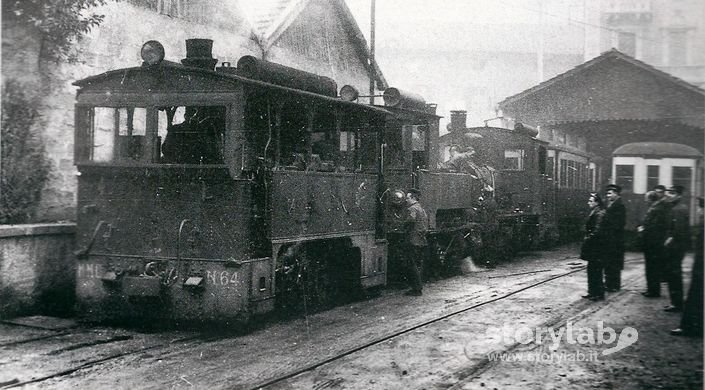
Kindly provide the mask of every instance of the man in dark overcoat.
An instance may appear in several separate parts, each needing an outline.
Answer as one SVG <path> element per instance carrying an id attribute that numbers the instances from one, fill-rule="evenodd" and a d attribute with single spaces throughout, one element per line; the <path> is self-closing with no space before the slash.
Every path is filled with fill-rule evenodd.
<path id="1" fill-rule="evenodd" d="M 665 258 L 666 276 L 668 285 L 671 304 L 665 310 L 671 312 L 678 312 L 682 310 L 683 302 L 682 261 L 690 243 L 689 213 L 687 207 L 682 200 L 682 196 L 684 189 L 682 186 L 676 185 L 668 188 L 666 194 L 668 203 L 670 207 L 667 223 L 666 238 L 664 242 L 665 250 Z"/>
<path id="2" fill-rule="evenodd" d="M 647 290 L 641 294 L 648 297 L 660 297 L 660 283 L 663 278 L 664 257 L 665 253 L 664 243 L 666 238 L 666 232 L 668 213 L 668 206 L 655 190 L 647 192 L 647 200 L 651 203 L 644 217 L 642 225 L 637 228 L 641 234 L 642 248 L 645 260 L 645 273 L 647 286 Z"/>
<path id="3" fill-rule="evenodd" d="M 604 258 L 605 288 L 606 292 L 617 292 L 621 287 L 621 273 L 624 263 L 624 228 L 626 221 L 626 209 L 620 196 L 621 191 L 621 187 L 615 184 L 611 184 L 606 187 L 607 208 L 606 207 L 602 225 L 604 234 Z"/>
<path id="4" fill-rule="evenodd" d="M 704 266 L 703 262 L 705 237 L 704 212 L 705 201 L 701 196 L 698 200 L 697 227 L 696 241 L 694 245 L 694 261 L 691 276 L 691 282 L 684 308 L 679 328 L 671 330 L 671 334 L 701 337 L 703 336 L 703 289 Z"/>

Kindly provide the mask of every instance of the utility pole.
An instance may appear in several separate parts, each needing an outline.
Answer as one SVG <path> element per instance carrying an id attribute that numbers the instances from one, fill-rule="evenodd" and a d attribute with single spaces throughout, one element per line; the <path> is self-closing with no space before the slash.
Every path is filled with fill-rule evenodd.
<path id="1" fill-rule="evenodd" d="M 370 45 L 369 72 L 369 86 L 370 104 L 374 104 L 375 100 L 375 66 L 374 68 L 375 60 L 375 0 L 371 0 L 371 22 Z"/>
<path id="2" fill-rule="evenodd" d="M 544 24 L 544 17 L 543 0 L 539 0 L 539 25 L 538 23 L 539 42 L 537 54 L 537 58 L 538 80 L 539 83 L 544 81 Z"/>

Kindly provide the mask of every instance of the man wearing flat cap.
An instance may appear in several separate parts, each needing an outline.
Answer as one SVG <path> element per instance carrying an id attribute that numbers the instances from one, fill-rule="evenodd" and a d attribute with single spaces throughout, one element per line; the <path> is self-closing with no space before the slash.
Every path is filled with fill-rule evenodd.
<path id="1" fill-rule="evenodd" d="M 683 302 L 682 261 L 690 243 L 689 213 L 687 207 L 682 200 L 682 196 L 684 191 L 684 187 L 679 185 L 675 185 L 668 188 L 666 192 L 666 197 L 669 208 L 666 230 L 666 239 L 664 243 L 666 264 L 665 263 L 666 278 L 668 285 L 671 304 L 665 310 L 671 312 L 678 312 L 682 310 Z"/>
<path id="2" fill-rule="evenodd" d="M 624 263 L 624 228 L 626 221 L 626 209 L 620 197 L 621 187 L 615 184 L 611 184 L 606 187 L 606 194 L 607 204 L 603 221 L 604 244 L 605 278 L 605 290 L 608 292 L 615 292 L 620 290 L 621 286 L 621 273 Z"/>

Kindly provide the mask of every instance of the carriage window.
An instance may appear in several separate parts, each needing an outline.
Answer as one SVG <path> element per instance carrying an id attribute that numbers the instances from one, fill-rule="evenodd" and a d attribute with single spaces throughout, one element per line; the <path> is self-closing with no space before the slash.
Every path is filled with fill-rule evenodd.
<path id="1" fill-rule="evenodd" d="M 94 107 L 92 113 L 87 111 L 86 120 L 80 120 L 77 124 L 80 128 L 78 133 L 81 139 L 77 141 L 79 153 L 77 159 L 88 159 L 95 162 L 168 163 L 199 164 L 222 164 L 222 151 L 225 111 L 225 107 L 162 107 L 158 109 L 139 107 Z"/>
<path id="2" fill-rule="evenodd" d="M 547 174 L 547 151 L 545 147 L 541 146 L 540 145 L 537 152 L 538 166 L 538 170 L 540 174 Z"/>
<path id="3" fill-rule="evenodd" d="M 692 167 L 680 167 L 674 166 L 672 174 L 672 185 L 678 185 L 683 186 L 686 190 L 686 194 L 692 187 L 691 177 L 692 173 Z"/>
<path id="4" fill-rule="evenodd" d="M 660 184 L 659 171 L 659 166 L 657 165 L 648 165 L 647 168 L 647 190 L 653 189 L 656 186 Z"/>
<path id="5" fill-rule="evenodd" d="M 555 173 L 555 158 L 554 156 L 550 156 L 546 158 L 546 174 L 550 177 L 554 177 Z"/>
<path id="6" fill-rule="evenodd" d="M 617 185 L 621 186 L 624 191 L 633 191 L 634 171 L 634 165 L 616 165 L 616 178 L 615 180 Z"/>
<path id="7" fill-rule="evenodd" d="M 525 151 L 522 149 L 515 149 L 511 150 L 504 150 L 504 162 L 503 169 L 510 170 L 524 170 Z"/>

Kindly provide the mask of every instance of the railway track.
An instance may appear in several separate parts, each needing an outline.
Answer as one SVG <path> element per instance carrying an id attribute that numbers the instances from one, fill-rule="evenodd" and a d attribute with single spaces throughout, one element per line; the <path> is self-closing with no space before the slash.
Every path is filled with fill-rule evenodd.
<path id="1" fill-rule="evenodd" d="M 44 365 L 31 377 L 26 379 L 1 377 L 0 388 L 15 388 L 30 385 L 50 387 L 63 379 L 101 366 L 112 367 L 119 366 L 122 360 L 129 357 L 138 358 L 140 354 L 150 353 L 150 355 L 173 354 L 175 349 L 182 351 L 199 348 L 205 348 L 205 345 L 223 343 L 231 344 L 232 335 L 208 336 L 193 333 L 183 334 L 144 335 L 113 329 L 104 332 L 93 329 L 78 328 L 70 330 L 60 330 L 50 334 L 42 334 L 22 340 L 5 342 L 0 341 L 0 350 L 6 355 L 25 347 L 41 347 L 38 355 L 60 357 L 85 349 L 100 349 L 101 353 L 88 359 L 70 358 L 66 367 Z M 288 380 L 372 347 L 439 322 L 506 299 L 558 279 L 584 271 L 585 266 L 578 266 L 573 262 L 568 265 L 569 269 L 553 269 L 543 268 L 533 271 L 501 273 L 485 277 L 492 280 L 517 278 L 516 287 L 490 298 L 475 302 L 465 301 L 447 312 L 372 339 L 343 349 L 332 355 L 298 365 L 284 372 L 277 373 L 264 380 L 259 379 L 246 381 L 242 388 L 262 388 L 273 387 Z M 223 367 L 214 367 L 203 370 L 202 374 L 216 373 Z M 13 364 L 0 361 L 0 366 L 10 370 Z M 549 276 L 536 280 L 536 276 L 547 272 L 554 272 Z M 634 262 L 640 260 L 632 259 L 627 262 Z M 189 383 L 183 376 L 184 383 Z M 562 260 L 570 261 L 570 257 Z M 65 346 L 67 340 L 71 341 Z"/>
<path id="2" fill-rule="evenodd" d="M 250 388 L 254 390 L 273 387 L 299 375 L 315 370 L 320 367 L 340 360 L 348 356 L 420 329 L 493 303 L 504 300 L 521 293 L 553 281 L 585 270 L 587 266 L 580 266 L 557 275 L 552 276 L 507 293 L 488 300 L 455 310 L 451 312 L 383 336 L 337 354 L 328 358 L 286 373 L 276 377 L 265 380 Z M 563 326 L 568 319 L 575 319 L 598 310 L 602 306 L 596 305 L 591 305 L 577 314 L 552 318 L 540 325 L 544 327 Z M 549 269 L 522 272 L 491 276 L 490 279 L 527 275 L 552 271 Z M 490 362 L 486 359 L 464 373 L 465 377 L 469 376 L 486 368 Z M 642 259 L 626 259 L 625 264 L 640 262 Z M 626 288 L 626 283 L 634 284 L 633 278 L 623 280 Z M 520 344 L 514 344 L 507 349 L 510 350 L 514 349 Z"/>

